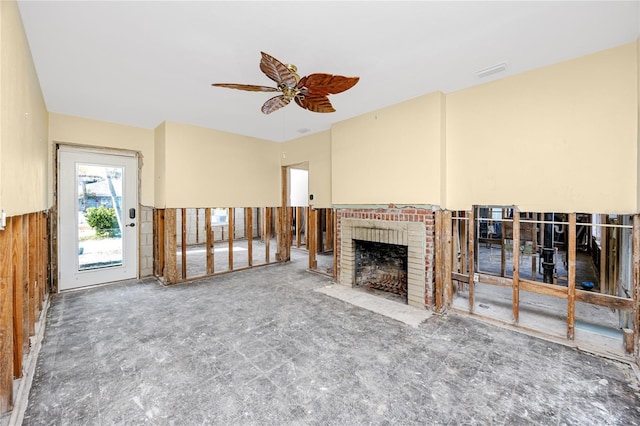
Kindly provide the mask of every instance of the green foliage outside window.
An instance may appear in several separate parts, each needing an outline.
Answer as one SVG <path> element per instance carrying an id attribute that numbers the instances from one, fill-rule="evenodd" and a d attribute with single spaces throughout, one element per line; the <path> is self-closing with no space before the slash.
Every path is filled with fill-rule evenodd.
<path id="1" fill-rule="evenodd" d="M 88 208 L 84 214 L 87 220 L 87 223 L 96 231 L 96 235 L 100 237 L 120 237 L 121 235 L 117 220 L 116 213 L 114 208 L 108 208 L 101 206 L 96 208 L 92 207 Z"/>

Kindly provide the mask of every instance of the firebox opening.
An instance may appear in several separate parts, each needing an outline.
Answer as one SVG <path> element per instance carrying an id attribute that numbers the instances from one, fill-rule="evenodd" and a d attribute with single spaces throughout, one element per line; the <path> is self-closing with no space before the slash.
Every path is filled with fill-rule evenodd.
<path id="1" fill-rule="evenodd" d="M 407 303 L 408 246 L 355 240 L 355 278 L 354 287 L 362 288 L 375 293 L 380 292 L 387 297 Z"/>

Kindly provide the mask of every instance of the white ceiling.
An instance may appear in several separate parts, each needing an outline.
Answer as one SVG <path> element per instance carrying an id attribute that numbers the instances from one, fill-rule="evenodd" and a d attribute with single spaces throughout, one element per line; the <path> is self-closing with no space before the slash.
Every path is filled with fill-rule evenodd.
<path id="1" fill-rule="evenodd" d="M 278 2 L 162 1 L 18 1 L 48 111 L 153 129 L 166 119 L 274 141 L 283 141 L 328 129 L 333 123 L 434 91 L 451 92 L 637 40 L 640 33 L 640 1 L 498 2 L 423 1 L 401 2 L 368 1 L 338 2 L 314 1 Z M 329 96 L 337 112 L 322 114 L 305 111 L 293 103 L 269 115 L 261 114 L 261 105 L 274 94 L 215 88 L 210 83 L 274 84 L 259 69 L 261 50 L 286 63 L 296 64 L 300 76 L 318 72 L 360 77 L 359 83 L 349 91 Z M 482 79 L 473 72 L 504 61 L 509 65 L 504 72 Z"/>

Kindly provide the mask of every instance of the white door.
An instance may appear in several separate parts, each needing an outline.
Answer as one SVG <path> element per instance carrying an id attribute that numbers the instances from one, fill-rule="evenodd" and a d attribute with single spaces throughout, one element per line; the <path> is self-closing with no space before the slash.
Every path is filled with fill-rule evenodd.
<path id="1" fill-rule="evenodd" d="M 138 199 L 138 164 L 137 157 L 60 146 L 58 158 L 58 263 L 59 291 L 127 279 L 136 278 L 138 273 Z"/>

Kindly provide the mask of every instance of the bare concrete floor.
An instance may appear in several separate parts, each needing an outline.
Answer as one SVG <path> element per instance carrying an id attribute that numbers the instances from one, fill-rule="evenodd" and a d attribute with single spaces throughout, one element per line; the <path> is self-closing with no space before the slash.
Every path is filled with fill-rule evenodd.
<path id="1" fill-rule="evenodd" d="M 630 366 L 452 313 L 442 316 L 432 316 L 416 328 L 314 291 L 331 284 L 329 278 L 304 271 L 304 259 L 283 265 L 272 265 L 164 288 L 154 280 L 117 284 L 53 296 L 48 314 L 46 332 L 24 421 L 25 425 L 110 425 L 115 424 L 194 425 L 209 424 L 232 425 L 488 424 L 509 425 L 627 425 L 640 424 L 640 393 L 637 380 Z"/>

